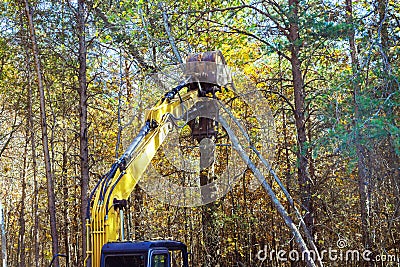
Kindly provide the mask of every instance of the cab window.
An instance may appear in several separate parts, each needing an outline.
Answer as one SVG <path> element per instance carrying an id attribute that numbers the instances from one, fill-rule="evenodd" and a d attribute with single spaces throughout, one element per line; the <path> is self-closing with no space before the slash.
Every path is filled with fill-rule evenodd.
<path id="1" fill-rule="evenodd" d="M 152 256 L 151 265 L 151 267 L 168 267 L 168 254 L 157 254 Z"/>
<path id="2" fill-rule="evenodd" d="M 144 255 L 107 255 L 105 261 L 105 267 L 145 267 L 145 264 Z"/>

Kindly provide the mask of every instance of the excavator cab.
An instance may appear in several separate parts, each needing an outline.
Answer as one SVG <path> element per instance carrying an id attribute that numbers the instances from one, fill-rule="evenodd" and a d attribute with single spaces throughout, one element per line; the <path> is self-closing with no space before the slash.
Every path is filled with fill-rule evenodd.
<path id="1" fill-rule="evenodd" d="M 103 246 L 101 256 L 100 267 L 188 267 L 188 255 L 186 245 L 178 241 L 166 240 L 158 240 L 154 241 L 126 242 L 115 242 L 107 243 Z"/>

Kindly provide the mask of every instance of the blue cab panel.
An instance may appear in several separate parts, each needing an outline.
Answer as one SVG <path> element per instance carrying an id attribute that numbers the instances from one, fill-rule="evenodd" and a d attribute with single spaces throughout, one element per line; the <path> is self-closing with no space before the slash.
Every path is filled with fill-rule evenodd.
<path id="1" fill-rule="evenodd" d="M 101 256 L 101 267 L 178 267 L 188 267 L 188 255 L 186 246 L 183 242 L 168 240 L 156 240 L 154 241 L 137 241 L 117 242 L 107 243 L 103 246 Z M 179 257 L 179 261 L 175 260 Z"/>

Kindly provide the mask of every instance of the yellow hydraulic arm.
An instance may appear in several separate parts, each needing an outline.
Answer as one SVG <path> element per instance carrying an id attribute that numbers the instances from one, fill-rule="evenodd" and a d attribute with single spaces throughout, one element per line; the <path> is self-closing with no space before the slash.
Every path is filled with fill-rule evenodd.
<path id="1" fill-rule="evenodd" d="M 132 142 L 126 151 L 112 166 L 110 170 L 97 184 L 90 196 L 86 222 L 87 232 L 87 256 L 85 260 L 85 265 L 89 264 L 87 259 L 91 258 L 91 267 L 100 267 L 101 251 L 104 244 L 108 242 L 123 241 L 123 230 L 121 226 L 121 218 L 119 212 L 125 204 L 131 193 L 170 131 L 173 127 L 172 118 L 179 118 L 197 102 L 201 101 L 204 91 L 200 83 L 206 81 L 203 85 L 211 84 L 220 85 L 226 84 L 228 75 L 226 71 L 222 54 L 218 51 L 198 54 L 190 58 L 190 62 L 185 65 L 185 72 L 186 80 L 170 91 L 151 109 L 146 112 L 145 123 L 138 135 Z M 178 92 L 184 87 L 188 87 L 188 92 L 181 96 Z M 175 98 L 176 94 L 180 96 Z"/>
<path id="2" fill-rule="evenodd" d="M 173 90 L 165 95 L 155 107 L 147 111 L 145 124 L 141 129 L 138 135 L 133 141 L 125 152 L 112 166 L 110 171 L 101 179 L 92 193 L 91 198 L 91 207 L 88 207 L 88 214 L 86 223 L 87 231 L 87 257 L 91 257 L 91 263 L 93 267 L 100 266 L 101 247 L 106 243 L 114 241 L 121 241 L 120 230 L 120 217 L 118 211 L 118 207 L 126 201 L 154 156 L 159 147 L 161 146 L 172 126 L 170 119 L 171 114 L 176 117 L 181 116 L 182 111 L 186 109 L 183 105 L 189 107 L 196 101 L 197 95 L 196 91 L 189 92 L 177 99 L 172 99 L 185 84 L 181 84 Z"/>

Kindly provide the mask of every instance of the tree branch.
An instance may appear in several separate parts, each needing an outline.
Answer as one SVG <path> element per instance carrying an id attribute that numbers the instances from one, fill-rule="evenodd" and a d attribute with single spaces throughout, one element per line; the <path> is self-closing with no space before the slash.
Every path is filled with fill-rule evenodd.
<path id="1" fill-rule="evenodd" d="M 266 93 L 270 93 L 278 95 L 278 96 L 284 100 L 284 102 L 288 104 L 294 114 L 295 111 L 295 108 L 288 98 L 284 95 L 281 93 L 277 91 L 271 90 L 260 90 Z"/>
<path id="2" fill-rule="evenodd" d="M 163 17 L 164 27 L 168 37 L 169 42 L 171 46 L 173 52 L 176 58 L 179 63 L 183 63 L 183 62 L 178 49 L 176 46 L 174 39 L 171 32 L 170 25 L 169 23 L 167 14 L 165 10 L 163 10 L 162 3 L 159 3 L 159 8 L 162 9 L 162 13 Z"/>

